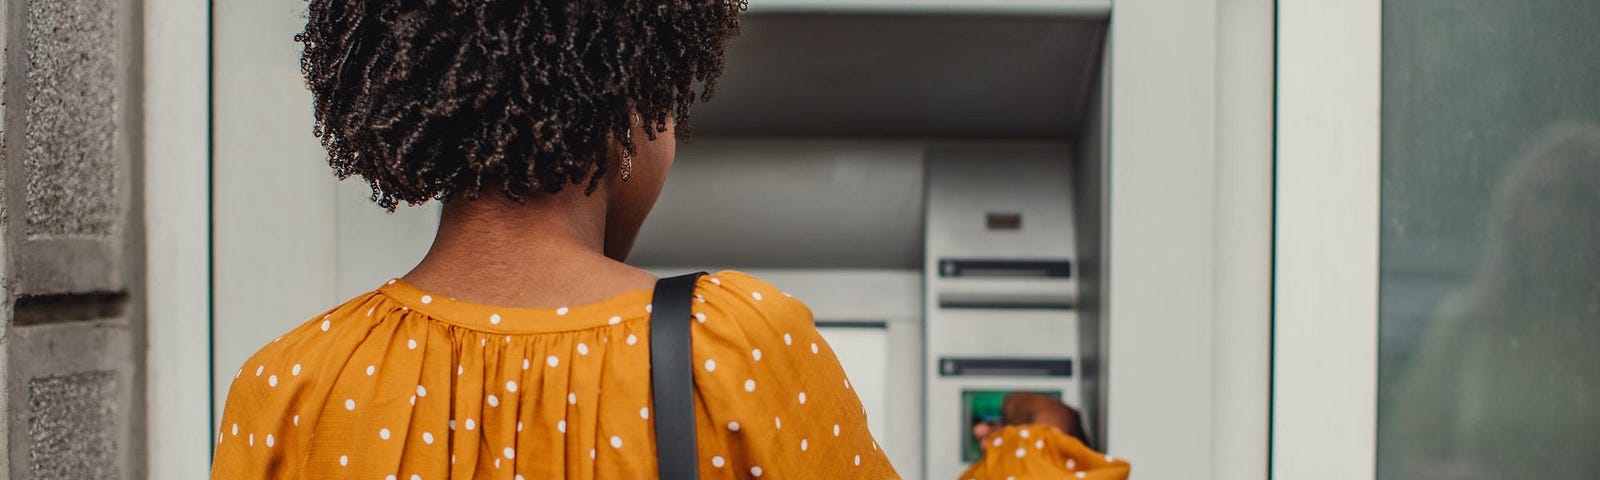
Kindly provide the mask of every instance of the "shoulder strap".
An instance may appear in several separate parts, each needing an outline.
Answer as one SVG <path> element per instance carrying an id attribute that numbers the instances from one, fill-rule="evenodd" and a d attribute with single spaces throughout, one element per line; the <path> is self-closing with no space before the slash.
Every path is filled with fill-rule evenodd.
<path id="1" fill-rule="evenodd" d="M 706 273 L 700 272 L 658 280 L 653 296 L 650 329 L 651 381 L 653 396 L 653 410 L 659 478 L 663 480 L 697 480 L 698 461 L 693 394 L 693 364 L 690 332 L 692 299 L 698 278 Z"/>

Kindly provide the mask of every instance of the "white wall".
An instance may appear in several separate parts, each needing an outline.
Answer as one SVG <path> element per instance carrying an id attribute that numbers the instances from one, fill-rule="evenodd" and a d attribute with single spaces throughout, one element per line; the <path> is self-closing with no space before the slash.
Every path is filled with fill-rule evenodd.
<path id="1" fill-rule="evenodd" d="M 339 301 L 337 294 L 336 183 L 318 141 L 312 135 L 311 97 L 303 85 L 298 63 L 300 45 L 291 40 L 304 26 L 304 1 L 219 0 L 212 2 L 212 101 L 213 123 L 212 179 L 214 374 L 215 401 L 219 412 L 236 370 L 260 346 Z"/>
<path id="2" fill-rule="evenodd" d="M 1213 461 L 1209 447 L 1215 423 L 1213 405 L 1215 307 L 1217 301 L 1215 244 L 1216 215 L 1217 7 L 1215 0 L 1184 1 L 1117 0 L 1108 44 L 1111 120 L 1106 288 L 1109 296 L 1104 313 L 1109 320 L 1107 363 L 1108 453 L 1131 460 L 1140 479 L 1210 479 Z"/>
<path id="3" fill-rule="evenodd" d="M 159 479 L 199 479 L 208 476 L 212 433 L 208 416 L 211 392 L 209 374 L 210 349 L 208 287 L 208 140 L 207 2 L 199 0 L 145 0 L 144 28 L 144 178 L 147 262 L 146 279 L 148 337 L 146 394 L 148 477 Z"/>

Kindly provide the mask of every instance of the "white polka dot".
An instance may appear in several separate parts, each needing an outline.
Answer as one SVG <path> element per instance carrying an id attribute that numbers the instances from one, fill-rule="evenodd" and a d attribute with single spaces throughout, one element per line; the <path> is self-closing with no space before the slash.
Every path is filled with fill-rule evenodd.
<path id="1" fill-rule="evenodd" d="M 763 300 L 763 295 L 759 292 L 752 292 L 752 296 L 755 300 L 759 301 Z"/>
<path id="2" fill-rule="evenodd" d="M 391 433 L 389 429 L 385 428 L 379 430 L 379 437 L 384 440 L 390 439 Z"/>
<path id="3" fill-rule="evenodd" d="M 750 392 L 754 392 L 756 385 L 754 379 L 747 379 L 744 384 L 745 391 Z"/>
<path id="4" fill-rule="evenodd" d="M 425 295 L 421 297 L 421 302 L 425 304 L 430 304 L 433 300 L 431 296 L 429 295 Z"/>
<path id="5" fill-rule="evenodd" d="M 456 430 L 457 425 L 456 420 L 453 419 L 448 421 L 448 428 L 453 431 Z"/>
<path id="6" fill-rule="evenodd" d="M 513 459 L 515 456 L 515 452 L 513 448 L 509 447 L 505 447 L 502 452 L 504 457 L 508 459 Z"/>
<path id="7" fill-rule="evenodd" d="M 832 432 L 835 437 L 839 436 L 841 432 L 841 428 L 838 424 L 834 424 L 833 427 Z"/>
<path id="8" fill-rule="evenodd" d="M 1019 432 L 1020 437 L 1025 439 L 1030 437 L 1030 433 L 1028 429 L 1021 429 Z"/>
<path id="9" fill-rule="evenodd" d="M 1043 449 L 1043 445 L 1044 443 L 1042 439 L 1036 441 L 1035 445 L 1036 449 L 1041 450 Z"/>
<path id="10" fill-rule="evenodd" d="M 347 399 L 345 403 L 345 407 L 347 410 L 351 410 L 353 411 L 356 405 L 355 401 L 352 399 Z"/>
<path id="11" fill-rule="evenodd" d="M 756 477 L 762 476 L 763 471 L 761 467 L 757 466 L 753 466 L 750 470 L 752 475 Z"/>
<path id="12" fill-rule="evenodd" d="M 552 355 L 547 357 L 547 361 L 546 362 L 549 367 L 557 367 L 560 361 L 557 356 Z"/>
<path id="13" fill-rule="evenodd" d="M 372 317 L 375 311 L 375 307 L 373 307 L 368 309 L 370 310 L 367 312 L 367 316 Z"/>
<path id="14" fill-rule="evenodd" d="M 499 403 L 500 403 L 498 397 L 495 395 L 491 394 L 487 396 L 487 403 L 492 407 L 498 407 Z"/>
<path id="15" fill-rule="evenodd" d="M 416 390 L 416 395 L 420 397 L 426 397 L 427 391 L 425 387 L 421 385 L 417 385 Z"/>
<path id="16" fill-rule="evenodd" d="M 752 355 L 755 361 L 760 361 L 762 357 L 762 351 L 758 348 L 752 350 Z"/>
<path id="17" fill-rule="evenodd" d="M 790 334 L 785 332 L 784 337 L 784 341 L 786 345 L 792 345 L 792 338 Z"/>
<path id="18" fill-rule="evenodd" d="M 613 448 L 621 448 L 622 444 L 622 439 L 618 436 L 611 436 L 610 443 Z"/>
<path id="19" fill-rule="evenodd" d="M 634 345 L 637 341 L 637 337 L 633 334 L 629 334 L 626 340 L 626 344 L 630 346 Z"/>
<path id="20" fill-rule="evenodd" d="M 410 480 L 422 480 L 421 476 L 417 474 L 413 474 L 412 476 L 411 474 Z"/>
<path id="21" fill-rule="evenodd" d="M 725 465 L 725 461 L 723 457 L 719 456 L 714 456 L 711 460 L 712 465 L 717 468 L 721 468 Z"/>
<path id="22" fill-rule="evenodd" d="M 703 313 L 696 313 L 694 316 L 698 323 L 702 323 L 702 324 L 706 322 L 706 315 Z"/>
<path id="23" fill-rule="evenodd" d="M 781 419 L 780 417 L 776 417 L 774 418 L 775 428 L 780 429 L 782 428 L 782 424 Z"/>
<path id="24" fill-rule="evenodd" d="M 255 373 L 256 376 L 261 376 L 264 371 L 264 365 L 260 365 L 262 366 L 258 366 L 258 368 Z"/>
<path id="25" fill-rule="evenodd" d="M 517 424 L 516 432 L 522 432 L 524 428 L 524 426 L 523 422 L 519 421 Z"/>
<path id="26" fill-rule="evenodd" d="M 475 420 L 470 418 L 465 421 L 465 426 L 466 430 L 470 431 L 475 430 L 476 426 Z"/>
<path id="27" fill-rule="evenodd" d="M 275 437 L 271 434 L 267 434 L 266 439 L 266 446 L 270 448 L 275 445 Z"/>
<path id="28" fill-rule="evenodd" d="M 523 370 L 527 370 L 531 368 L 531 363 L 530 359 L 529 359 L 524 358 L 522 365 Z"/>
<path id="29" fill-rule="evenodd" d="M 585 343 L 581 342 L 577 344 L 577 350 L 580 355 L 586 355 L 589 353 L 589 349 Z"/>
<path id="30" fill-rule="evenodd" d="M 375 374 L 376 369 L 375 365 L 369 365 L 366 369 L 366 373 L 369 377 L 370 376 Z"/>
<path id="31" fill-rule="evenodd" d="M 268 383 L 269 387 L 274 387 L 276 386 L 278 382 L 277 377 L 276 375 L 271 375 L 268 379 Z"/>
<path id="32" fill-rule="evenodd" d="M 721 280 L 715 277 L 710 277 L 710 280 L 713 284 L 721 286 Z"/>
<path id="33" fill-rule="evenodd" d="M 1018 458 L 1022 458 L 1025 456 L 1026 452 L 1024 448 L 1017 448 L 1014 453 L 1014 455 Z"/>
<path id="34" fill-rule="evenodd" d="M 703 296 L 697 294 L 695 297 L 696 301 L 700 303 L 705 303 L 705 298 L 704 300 Z"/>
<path id="35" fill-rule="evenodd" d="M 250 446 L 253 446 L 253 437 L 254 439 L 253 433 L 247 435 L 247 441 Z"/>
<path id="36" fill-rule="evenodd" d="M 329 330 L 331 326 L 331 321 L 326 319 L 320 324 L 320 329 L 325 332 Z"/>
<path id="37" fill-rule="evenodd" d="M 994 446 L 999 446 L 1003 443 L 1002 438 L 1003 437 L 996 437 L 992 442 L 993 447 Z"/>
<path id="38" fill-rule="evenodd" d="M 819 348 L 817 344 L 813 342 L 813 343 L 810 344 L 810 349 L 813 354 L 815 354 L 819 353 Z"/>
<path id="39" fill-rule="evenodd" d="M 595 449 L 591 449 L 590 454 L 591 455 L 589 455 L 592 460 L 596 458 L 596 453 L 597 453 Z"/>
<path id="40" fill-rule="evenodd" d="M 806 395 L 804 392 L 800 392 L 798 396 L 799 403 L 802 404 L 802 405 L 806 403 Z"/>
<path id="41" fill-rule="evenodd" d="M 386 480 L 397 480 L 396 476 L 391 474 L 391 475 L 386 476 Z"/>
<path id="42" fill-rule="evenodd" d="M 523 475 L 519 474 L 517 475 L 515 475 L 514 480 L 525 480 Z"/>
<path id="43" fill-rule="evenodd" d="M 569 311 L 568 307 L 561 307 L 556 310 L 557 315 L 566 315 Z"/>
<path id="44" fill-rule="evenodd" d="M 576 404 L 577 400 L 577 396 L 576 396 L 575 392 L 569 392 L 568 396 L 568 400 L 569 404 Z"/>
<path id="45" fill-rule="evenodd" d="M 518 389 L 518 384 L 514 381 L 507 381 L 505 387 L 508 392 L 516 392 Z"/>
<path id="46" fill-rule="evenodd" d="M 297 363 L 292 366 L 291 371 L 292 375 L 298 376 L 302 370 L 302 365 Z"/>
<path id="47" fill-rule="evenodd" d="M 653 313 L 653 304 L 648 304 L 645 308 L 646 312 L 649 313 Z"/>
<path id="48" fill-rule="evenodd" d="M 1080 471 L 1075 473 L 1075 477 L 1078 478 L 1086 478 L 1086 472 Z"/>
<path id="49" fill-rule="evenodd" d="M 1114 462 L 1115 460 L 1115 458 L 1114 457 L 1110 455 L 1106 455 L 1105 457 L 1107 462 Z"/>
<path id="50" fill-rule="evenodd" d="M 861 459 L 860 455 L 855 455 L 854 458 L 854 465 L 858 467 L 861 463 Z"/>
<path id="51" fill-rule="evenodd" d="M 292 422 L 294 426 L 298 426 L 300 416 L 299 415 L 295 415 L 292 420 Z"/>
<path id="52" fill-rule="evenodd" d="M 564 420 L 560 420 L 562 421 L 559 421 L 557 426 L 559 432 L 564 433 L 566 432 L 566 421 Z"/>
<path id="53" fill-rule="evenodd" d="M 850 383 L 848 379 L 844 379 L 844 385 L 847 389 L 851 389 L 853 388 Z"/>
<path id="54" fill-rule="evenodd" d="M 429 432 L 424 432 L 421 436 L 425 444 L 432 444 L 434 440 L 434 436 Z"/>
<path id="55" fill-rule="evenodd" d="M 1070 470 L 1075 470 L 1075 459 L 1071 459 L 1069 458 L 1066 462 L 1066 468 Z"/>
<path id="56" fill-rule="evenodd" d="M 495 469 L 499 469 L 500 468 L 501 460 L 498 458 L 496 458 L 493 463 L 493 465 Z"/>
<path id="57" fill-rule="evenodd" d="M 622 319 L 620 316 L 614 316 L 609 319 L 608 324 L 611 325 L 615 325 L 621 323 Z"/>
<path id="58" fill-rule="evenodd" d="M 349 461 L 349 459 L 347 455 L 341 455 L 339 459 L 339 462 L 341 466 L 347 466 Z"/>
<path id="59" fill-rule="evenodd" d="M 649 419 L 649 407 L 642 407 L 639 412 L 640 417 L 643 419 Z"/>
<path id="60" fill-rule="evenodd" d="M 808 449 L 808 440 L 803 438 L 800 443 L 801 452 L 802 451 L 807 451 Z"/>
<path id="61" fill-rule="evenodd" d="M 458 364 L 458 370 L 457 372 L 458 376 L 463 375 L 464 373 L 464 366 Z"/>
<path id="62" fill-rule="evenodd" d="M 491 324 L 497 325 L 502 322 L 502 317 L 498 314 L 491 314 L 489 320 Z"/>
<path id="63" fill-rule="evenodd" d="M 716 368 L 716 363 L 714 359 L 707 359 L 704 364 L 704 369 L 708 372 L 714 372 Z"/>
<path id="64" fill-rule="evenodd" d="M 739 423 L 735 421 L 727 423 L 728 430 L 733 431 L 739 431 L 741 427 Z"/>
<path id="65" fill-rule="evenodd" d="M 794 296 L 786 292 L 780 292 L 786 297 L 791 298 Z"/>
<path id="66" fill-rule="evenodd" d="M 417 348 L 417 341 L 414 339 L 408 339 L 408 348 L 413 350 Z"/>

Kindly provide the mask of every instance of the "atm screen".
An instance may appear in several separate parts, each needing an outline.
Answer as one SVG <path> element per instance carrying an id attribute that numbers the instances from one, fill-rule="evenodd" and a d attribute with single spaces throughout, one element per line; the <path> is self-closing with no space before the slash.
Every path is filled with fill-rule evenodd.
<path id="1" fill-rule="evenodd" d="M 965 430 L 959 432 L 962 443 L 961 454 L 963 463 L 971 463 L 976 461 L 983 455 L 978 440 L 973 434 L 973 428 L 980 423 L 992 423 L 997 425 L 1001 423 L 1002 408 L 1005 397 L 1009 394 L 1021 390 L 963 390 L 961 403 L 964 420 L 961 424 Z M 1061 391 L 1031 391 L 1060 401 L 1062 397 Z"/>

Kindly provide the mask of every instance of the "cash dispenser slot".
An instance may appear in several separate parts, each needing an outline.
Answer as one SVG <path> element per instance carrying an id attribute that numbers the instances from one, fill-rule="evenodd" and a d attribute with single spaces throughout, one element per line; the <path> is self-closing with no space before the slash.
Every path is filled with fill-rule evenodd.
<path id="1" fill-rule="evenodd" d="M 1016 377 L 1073 377 L 1073 361 L 1069 359 L 965 358 L 941 357 L 940 362 L 940 376 L 993 376 Z"/>
<path id="2" fill-rule="evenodd" d="M 941 259 L 940 264 L 940 276 L 950 278 L 973 277 L 994 277 L 1023 279 L 1027 278 L 1046 279 L 1064 279 L 1071 278 L 1071 262 L 1067 260 L 1002 260 L 980 259 Z"/>

